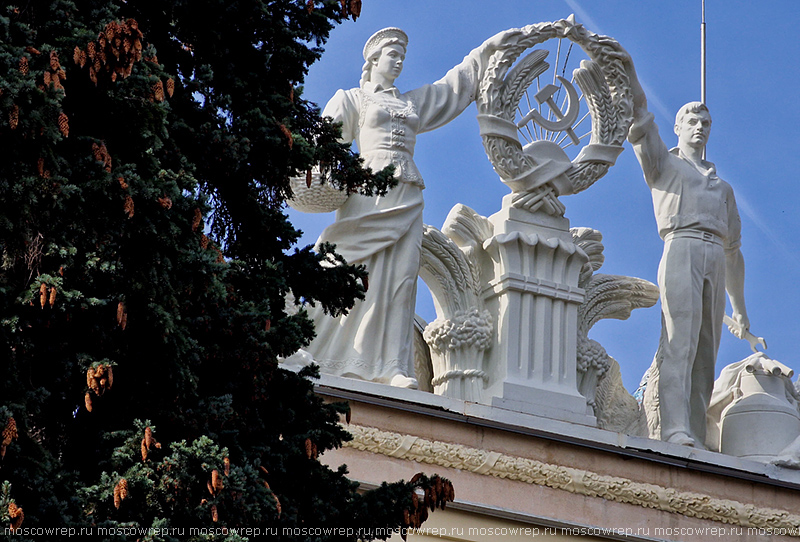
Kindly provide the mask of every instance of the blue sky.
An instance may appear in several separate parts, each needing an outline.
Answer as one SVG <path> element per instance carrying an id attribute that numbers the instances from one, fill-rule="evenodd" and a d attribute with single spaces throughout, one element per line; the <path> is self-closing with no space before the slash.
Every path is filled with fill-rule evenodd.
<path id="1" fill-rule="evenodd" d="M 800 54 L 800 2 L 793 0 L 748 1 L 742 0 L 707 0 L 708 104 L 714 118 L 707 158 L 716 163 L 720 176 L 734 187 L 743 223 L 743 252 L 746 263 L 745 295 L 753 332 L 766 338 L 770 356 L 800 371 L 800 170 L 800 109 L 795 96 L 800 92 L 800 70 L 796 67 Z M 663 139 L 672 147 L 676 140 L 672 130 L 676 110 L 686 102 L 700 99 L 700 0 L 643 1 L 639 0 L 501 0 L 491 2 L 467 0 L 363 0 L 362 18 L 334 29 L 322 60 L 310 69 L 303 96 L 323 106 L 337 89 L 358 86 L 364 41 L 376 30 L 392 25 L 405 29 L 410 39 L 404 70 L 396 84 L 403 92 L 438 79 L 472 49 L 496 32 L 533 23 L 558 20 L 574 13 L 577 21 L 592 31 L 614 37 L 631 53 Z M 639 277 L 655 282 L 663 244 L 657 234 L 650 194 L 629 143 L 607 175 L 584 193 L 563 198 L 571 225 L 592 227 L 603 232 L 606 261 L 600 272 Z M 487 216 L 499 210 L 501 197 L 509 192 L 494 172 L 482 148 L 473 104 L 454 122 L 418 138 L 415 160 L 426 182 L 424 222 L 440 228 L 451 207 L 460 202 Z M 656 351 L 660 330 L 660 308 L 637 309 L 628 321 L 600 321 L 589 334 L 620 362 L 626 388 L 634 390 Z M 303 244 L 312 244 L 323 228 L 333 220 L 333 215 L 310 215 L 289 211 L 293 222 L 304 231 Z M 716 370 L 749 355 L 749 345 L 724 331 Z M 421 289 L 416 311 L 429 322 L 436 318 L 429 293 Z"/>

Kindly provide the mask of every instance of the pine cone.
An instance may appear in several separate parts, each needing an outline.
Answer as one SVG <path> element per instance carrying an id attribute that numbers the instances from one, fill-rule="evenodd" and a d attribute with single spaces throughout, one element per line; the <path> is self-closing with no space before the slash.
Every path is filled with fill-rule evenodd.
<path id="1" fill-rule="evenodd" d="M 9 114 L 9 125 L 12 131 L 17 128 L 19 121 L 19 107 L 15 104 L 14 104 Z"/>
<path id="2" fill-rule="evenodd" d="M 124 302 L 120 301 L 118 304 L 117 310 L 117 314 L 116 316 L 118 325 L 122 326 L 123 318 L 125 316 L 126 312 L 126 308 Z"/>
<path id="3" fill-rule="evenodd" d="M 40 287 L 40 301 L 41 307 L 43 310 L 45 306 L 47 301 L 47 287 L 45 283 L 42 283 Z"/>
<path id="4" fill-rule="evenodd" d="M 50 288 L 49 303 L 50 307 L 53 307 L 56 299 L 57 292 L 57 288 L 54 286 Z"/>
<path id="5" fill-rule="evenodd" d="M 284 124 L 280 124 L 280 126 L 279 127 L 282 133 L 286 138 L 288 142 L 289 149 L 291 149 L 293 145 L 293 137 L 290 131 Z"/>
<path id="6" fill-rule="evenodd" d="M 19 529 L 24 519 L 24 514 L 22 508 L 17 506 L 14 502 L 8 504 L 8 514 L 11 519 L 10 529 L 12 532 Z"/>
<path id="7" fill-rule="evenodd" d="M 11 440 L 18 438 L 18 431 L 16 423 L 14 417 L 9 417 L 5 428 L 2 433 L 2 445 L 7 446 L 13 441 Z"/>
<path id="8" fill-rule="evenodd" d="M 60 112 L 58 120 L 59 128 L 60 132 L 65 136 L 63 137 L 69 137 L 69 120 L 67 115 L 63 112 Z"/>
<path id="9" fill-rule="evenodd" d="M 50 65 L 50 69 L 55 72 L 58 71 L 61 67 L 59 60 L 58 53 L 54 50 L 52 50 L 49 55 Z"/>
<path id="10" fill-rule="evenodd" d="M 199 208 L 195 208 L 194 213 L 192 224 L 192 231 L 197 231 L 202 221 L 202 214 Z"/>
<path id="11" fill-rule="evenodd" d="M 154 445 L 155 441 L 152 435 L 152 430 L 149 426 L 145 428 L 144 435 L 144 441 L 146 446 L 148 450 Z"/>
<path id="12" fill-rule="evenodd" d="M 213 469 L 211 475 L 211 483 L 214 490 L 215 494 L 218 493 L 224 489 L 224 485 L 217 469 Z"/>
<path id="13" fill-rule="evenodd" d="M 360 16 L 362 8 L 362 0 L 349 0 L 349 11 L 351 16 L 354 21 Z"/>
<path id="14" fill-rule="evenodd" d="M 22 75 L 28 75 L 29 73 L 29 67 L 28 58 L 24 56 L 22 56 L 19 60 L 19 70 Z"/>
<path id="15" fill-rule="evenodd" d="M 92 145 L 93 156 L 97 162 L 102 162 L 106 171 L 110 172 L 112 167 L 112 160 L 110 155 L 104 143 L 101 142 L 100 144 L 94 143 Z"/>
<path id="16" fill-rule="evenodd" d="M 98 379 L 95 377 L 95 373 L 93 368 L 89 368 L 87 371 L 87 385 L 96 395 L 100 395 L 100 388 Z"/>
<path id="17" fill-rule="evenodd" d="M 130 195 L 126 195 L 123 209 L 125 213 L 129 219 L 133 217 L 135 212 L 134 205 L 134 201 Z"/>
<path id="18" fill-rule="evenodd" d="M 116 509 L 119 509 L 122 501 L 126 499 L 128 495 L 128 484 L 126 478 L 121 478 L 115 486 L 113 491 L 114 505 Z"/>
<path id="19" fill-rule="evenodd" d="M 224 473 L 226 477 L 230 475 L 230 459 L 226 456 L 223 460 L 224 469 Z"/>
<path id="20" fill-rule="evenodd" d="M 91 396 L 89 392 L 86 392 L 85 397 L 85 405 L 86 409 L 88 412 L 92 412 L 92 401 Z"/>
<path id="21" fill-rule="evenodd" d="M 93 157 L 95 161 L 102 162 L 103 160 L 102 149 L 104 146 L 103 144 L 99 145 L 95 142 L 93 142 L 92 145 L 92 149 Z"/>
<path id="22" fill-rule="evenodd" d="M 159 80 L 151 86 L 151 90 L 153 94 L 155 101 L 159 102 L 163 101 L 165 97 L 163 84 L 161 80 Z"/>

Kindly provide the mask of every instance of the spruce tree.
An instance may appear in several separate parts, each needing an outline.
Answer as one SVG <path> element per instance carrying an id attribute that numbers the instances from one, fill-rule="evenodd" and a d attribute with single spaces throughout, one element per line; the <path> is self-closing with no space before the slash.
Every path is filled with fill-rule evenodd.
<path id="1" fill-rule="evenodd" d="M 359 0 L 142 0 L 31 0 L 18 4 L 3 3 L 0 13 L 0 458 L 0 527 L 187 528 L 186 536 L 142 535 L 141 540 L 187 540 L 188 528 L 301 527 L 389 528 L 418 524 L 430 509 L 452 499 L 452 486 L 438 478 L 419 477 L 361 493 L 342 467 L 335 472 L 319 462 L 318 455 L 350 438 L 338 423 L 348 406 L 325 404 L 313 394 L 313 368 L 297 374 L 279 369 L 277 360 L 311 341 L 314 327 L 304 311 L 285 299 L 321 304 L 331 315 L 346 312 L 363 294 L 365 269 L 345 264 L 330 248 L 295 248 L 299 234 L 283 212 L 291 177 L 302 176 L 316 164 L 327 164 L 333 184 L 347 191 L 380 192 L 391 187 L 391 171 L 372 172 L 361 167 L 359 157 L 337 142 L 338 128 L 321 118 L 317 106 L 302 99 L 301 82 L 334 26 L 359 15 Z M 373 534 L 317 535 L 317 540 L 370 539 Z M 218 532 L 202 540 L 241 540 L 237 534 Z M 285 534 L 283 540 L 308 540 L 308 536 Z M 333 257 L 340 265 L 319 265 Z"/>

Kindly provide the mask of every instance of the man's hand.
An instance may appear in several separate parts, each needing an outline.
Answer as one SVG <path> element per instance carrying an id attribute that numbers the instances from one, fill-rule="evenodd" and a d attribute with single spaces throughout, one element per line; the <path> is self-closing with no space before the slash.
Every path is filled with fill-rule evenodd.
<path id="1" fill-rule="evenodd" d="M 739 339 L 745 339 L 745 334 L 749 331 L 750 325 L 748 317 L 742 314 L 734 312 L 732 317 L 726 317 L 725 322 L 727 325 L 730 332 Z"/>
<path id="2" fill-rule="evenodd" d="M 512 197 L 512 203 L 513 207 L 527 210 L 532 213 L 540 211 L 553 216 L 562 216 L 565 211 L 564 204 L 559 200 L 555 191 L 551 185 L 548 183 L 526 192 L 516 193 Z"/>
<path id="3" fill-rule="evenodd" d="M 732 334 L 733 334 L 738 338 L 743 339 L 748 341 L 753 352 L 759 352 L 758 348 L 759 344 L 765 351 L 768 347 L 764 338 L 756 336 L 748 330 L 750 325 L 747 316 L 735 312 L 733 318 L 726 315 L 723 316 L 723 321 L 728 327 Z"/>

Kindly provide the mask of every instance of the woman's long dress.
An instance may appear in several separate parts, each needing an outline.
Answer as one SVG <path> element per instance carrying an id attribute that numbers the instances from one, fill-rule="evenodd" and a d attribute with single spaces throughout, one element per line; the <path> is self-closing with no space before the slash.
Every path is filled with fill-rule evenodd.
<path id="1" fill-rule="evenodd" d="M 402 94 L 394 87 L 386 89 L 368 82 L 362 88 L 338 91 L 324 109 L 323 114 L 342 124 L 343 141 L 355 141 L 366 166 L 378 171 L 393 163 L 399 184 L 382 197 L 351 196 L 337 212 L 335 222 L 323 231 L 317 243 L 330 242 L 349 264 L 364 264 L 369 274 L 369 287 L 363 301 L 358 301 L 348 315 L 336 318 L 325 315 L 319 307 L 310 311 L 316 326 L 317 336 L 307 349 L 325 373 L 387 383 L 397 374 L 413 375 L 413 321 L 422 238 L 423 180 L 413 160 L 416 135 L 439 127 L 454 119 L 475 99 L 479 71 L 484 60 L 479 47 L 436 83 Z"/>

